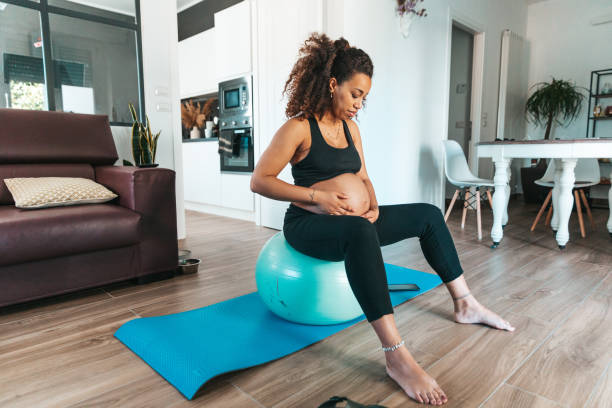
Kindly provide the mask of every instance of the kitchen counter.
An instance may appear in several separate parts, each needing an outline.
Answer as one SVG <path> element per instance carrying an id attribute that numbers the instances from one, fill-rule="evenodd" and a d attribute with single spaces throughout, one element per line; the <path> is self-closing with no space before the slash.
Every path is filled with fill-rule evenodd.
<path id="1" fill-rule="evenodd" d="M 218 137 L 212 137 L 210 138 L 206 138 L 188 139 L 183 139 L 182 141 L 183 143 L 198 142 L 208 142 L 217 141 L 218 143 Z"/>

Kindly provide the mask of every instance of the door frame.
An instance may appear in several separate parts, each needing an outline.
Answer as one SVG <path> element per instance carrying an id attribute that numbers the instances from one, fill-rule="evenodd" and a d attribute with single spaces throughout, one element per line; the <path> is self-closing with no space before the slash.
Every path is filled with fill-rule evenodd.
<path id="1" fill-rule="evenodd" d="M 484 76 L 485 33 L 484 24 L 449 6 L 447 20 L 447 36 L 446 63 L 445 110 L 446 118 L 444 122 L 444 133 L 443 140 L 448 140 L 448 126 L 450 103 L 451 46 L 452 46 L 452 27 L 455 25 L 468 32 L 474 35 L 472 61 L 471 90 L 470 110 L 471 132 L 471 137 L 468 149 L 468 163 L 473 173 L 478 176 L 478 158 L 476 155 L 476 147 L 480 140 L 482 121 L 483 86 Z M 445 197 L 445 173 L 441 172 L 441 179 L 442 193 L 441 202 L 444 209 Z"/>

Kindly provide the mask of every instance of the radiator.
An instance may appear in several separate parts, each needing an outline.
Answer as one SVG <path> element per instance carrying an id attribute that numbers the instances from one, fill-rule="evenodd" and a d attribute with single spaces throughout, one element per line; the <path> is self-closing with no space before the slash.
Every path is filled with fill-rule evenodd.
<path id="1" fill-rule="evenodd" d="M 521 140 L 526 138 L 525 104 L 527 100 L 528 88 L 529 46 L 528 41 L 510 30 L 504 30 L 502 34 L 500 66 L 499 96 L 496 139 L 504 139 L 502 138 Z"/>

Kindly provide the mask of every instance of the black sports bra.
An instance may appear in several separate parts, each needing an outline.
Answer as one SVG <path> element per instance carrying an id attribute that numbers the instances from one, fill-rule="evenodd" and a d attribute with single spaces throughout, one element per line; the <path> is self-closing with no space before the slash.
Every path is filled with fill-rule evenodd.
<path id="1" fill-rule="evenodd" d="M 328 144 L 323 137 L 317 122 L 315 118 L 308 118 L 310 126 L 311 138 L 311 143 L 310 150 L 306 157 L 297 163 L 293 165 L 291 170 L 295 185 L 300 186 L 308 187 L 317 182 L 332 178 L 344 173 L 357 173 L 361 168 L 362 163 L 358 152 L 354 145 L 352 137 L 345 121 L 343 120 L 343 125 L 344 133 L 348 143 L 347 148 L 336 148 Z"/>

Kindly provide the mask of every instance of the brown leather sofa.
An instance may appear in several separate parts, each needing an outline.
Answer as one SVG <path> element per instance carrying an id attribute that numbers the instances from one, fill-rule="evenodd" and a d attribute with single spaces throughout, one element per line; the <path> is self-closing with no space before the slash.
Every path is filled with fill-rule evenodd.
<path id="1" fill-rule="evenodd" d="M 31 300 L 130 279 L 140 283 L 172 276 L 176 268 L 178 255 L 177 242 L 175 194 L 175 172 L 169 169 L 124 167 L 112 166 L 118 158 L 107 116 L 9 109 L 0 109 L 0 307 Z M 17 209 L 3 179 L 14 177 L 84 177 L 100 183 L 119 195 L 117 199 L 105 204 L 91 204 L 28 210 Z"/>

